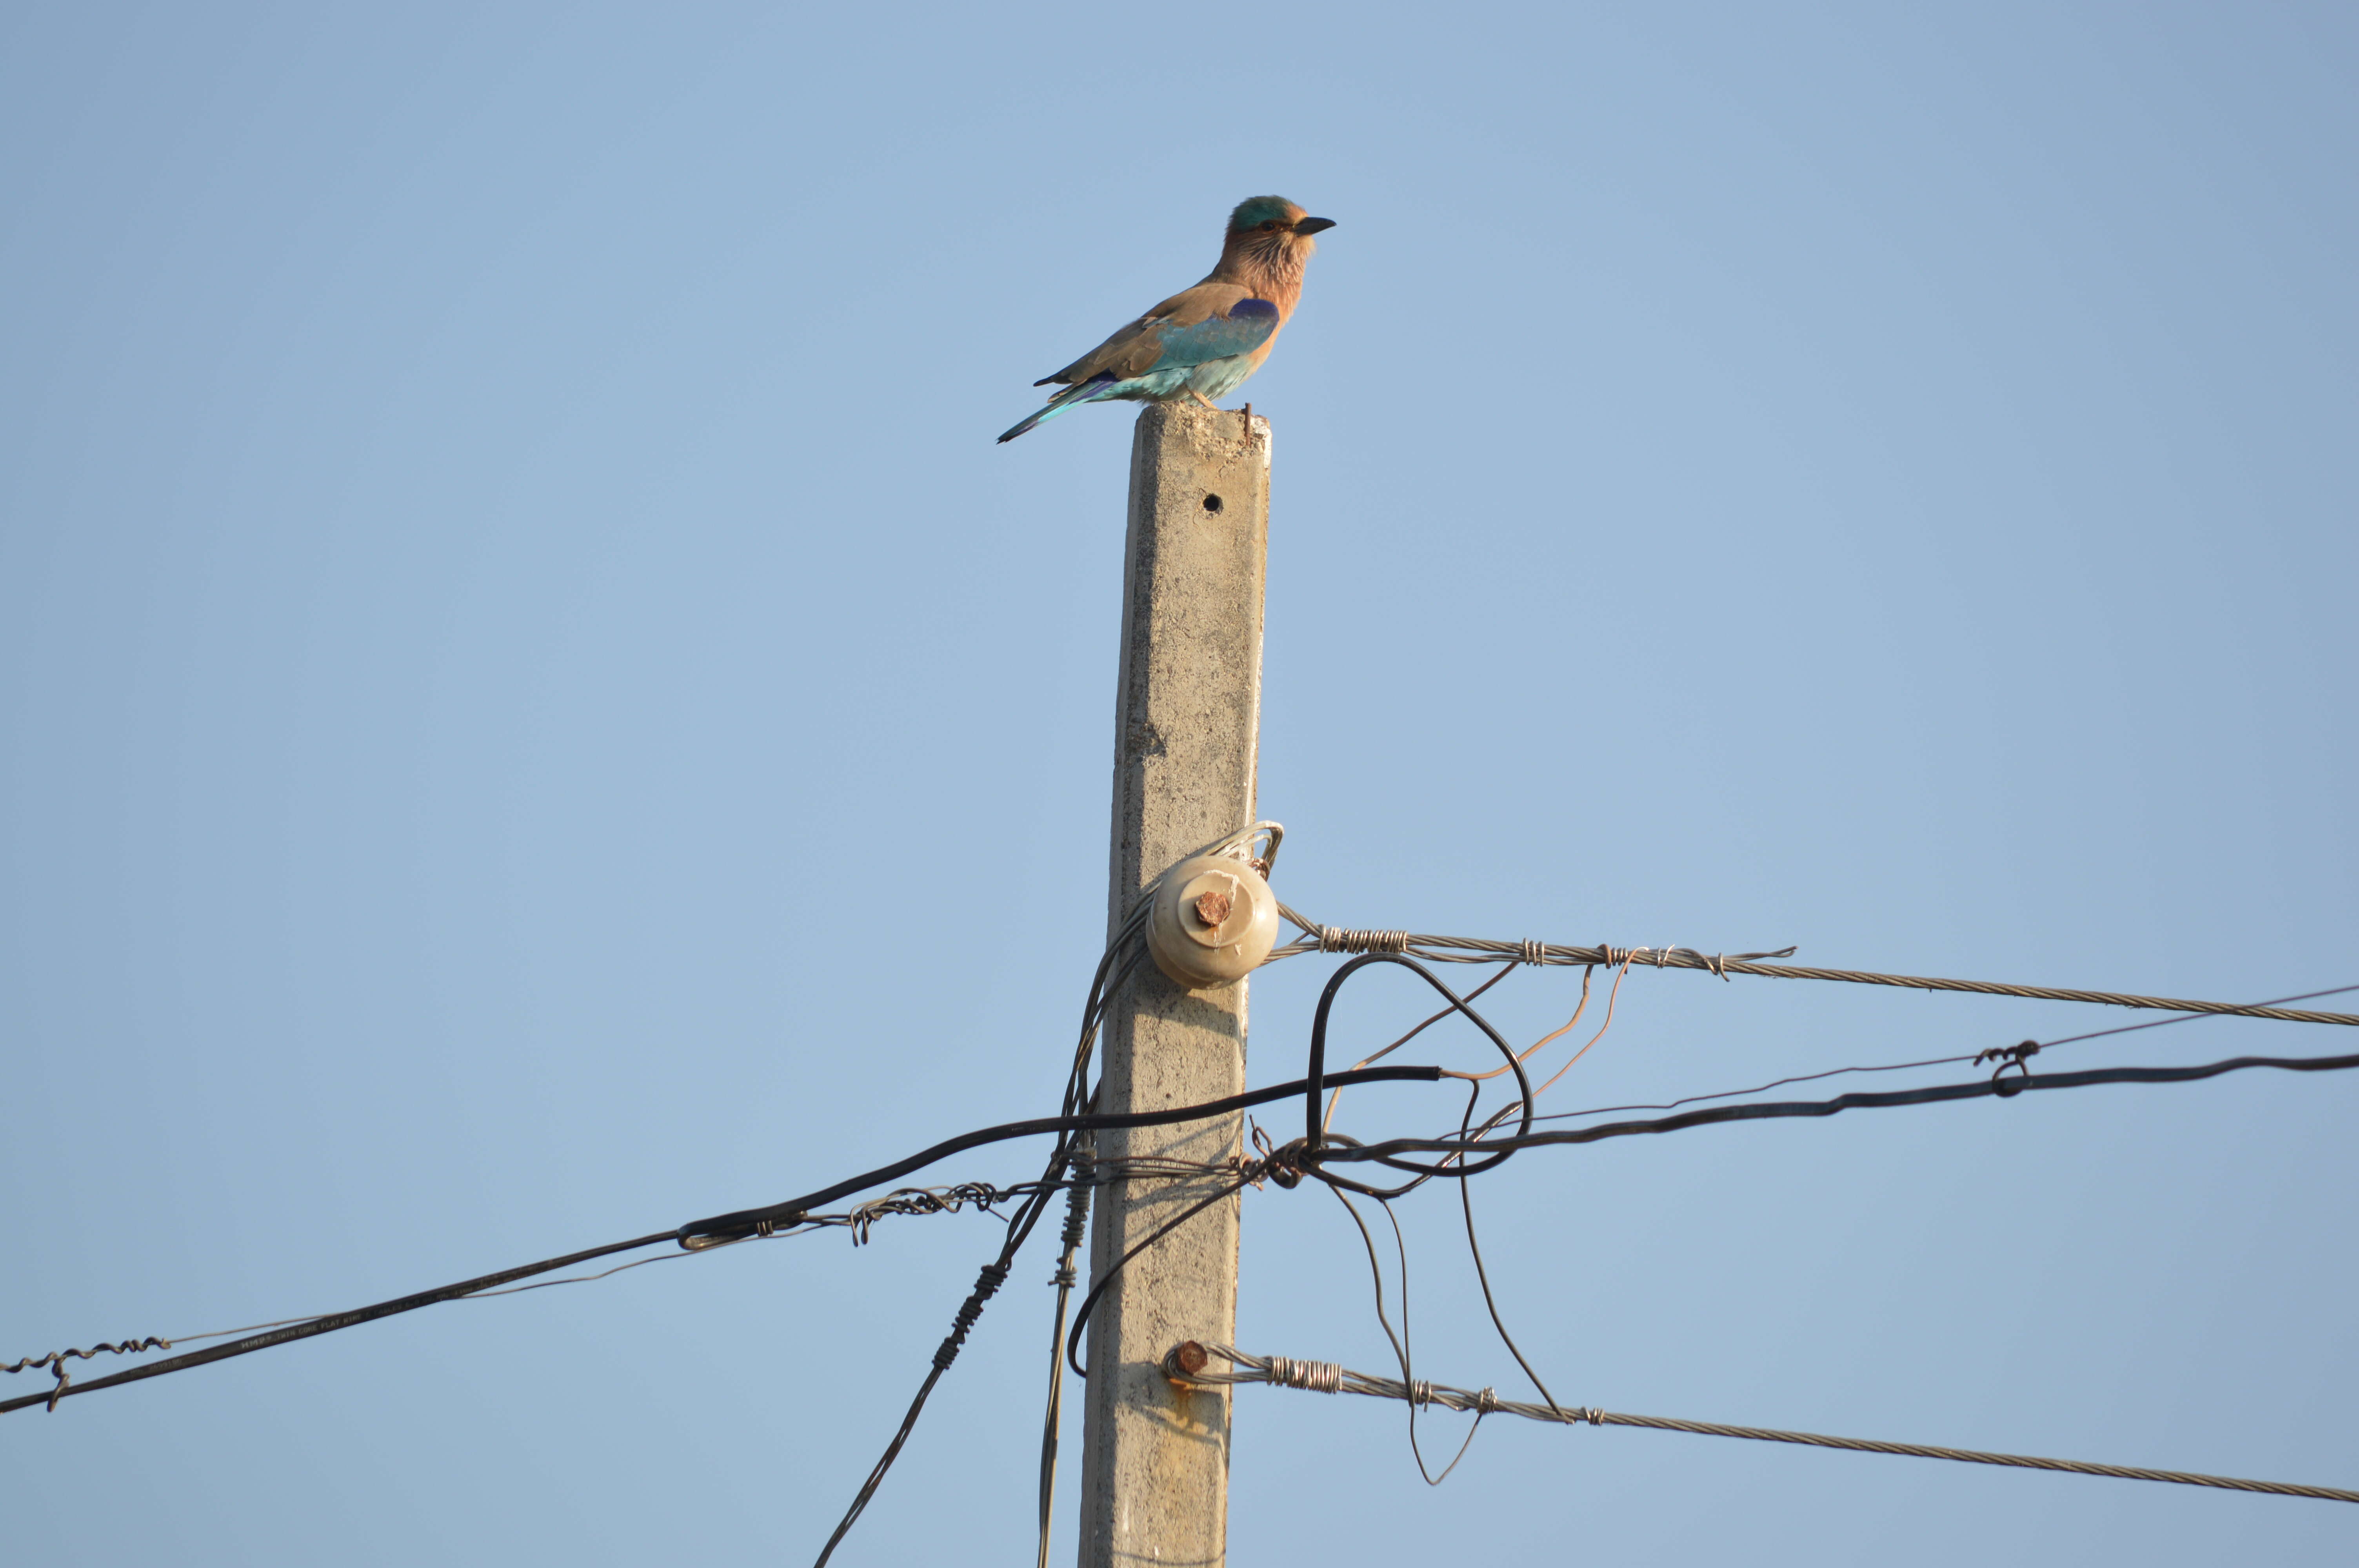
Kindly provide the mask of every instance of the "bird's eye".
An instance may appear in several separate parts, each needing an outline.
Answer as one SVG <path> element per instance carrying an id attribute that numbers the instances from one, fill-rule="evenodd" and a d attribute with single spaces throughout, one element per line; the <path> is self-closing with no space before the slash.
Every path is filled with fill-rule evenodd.
<path id="1" fill-rule="evenodd" d="M 1259 225 L 1260 229 L 1266 232 L 1274 231 L 1281 226 L 1278 221 L 1273 219 L 1263 222 Z"/>

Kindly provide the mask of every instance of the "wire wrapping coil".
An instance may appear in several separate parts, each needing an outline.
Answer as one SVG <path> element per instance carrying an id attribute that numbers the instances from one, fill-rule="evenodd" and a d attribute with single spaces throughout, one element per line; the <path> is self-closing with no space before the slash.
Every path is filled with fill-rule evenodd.
<path id="1" fill-rule="evenodd" d="M 1317 1361 L 1296 1360 L 1282 1357 L 1272 1357 L 1266 1359 L 1264 1370 L 1266 1380 L 1284 1386 L 1331 1394 L 1340 1392 L 1343 1371 L 1339 1364 Z"/>
<path id="2" fill-rule="evenodd" d="M 37 1357 L 21 1358 L 14 1364 L 0 1366 L 0 1372 L 14 1374 L 47 1367 L 55 1367 L 61 1374 L 67 1358 L 93 1359 L 100 1354 L 130 1355 L 156 1348 L 170 1349 L 173 1341 L 150 1336 L 143 1339 L 127 1339 L 115 1343 L 98 1342 L 87 1349 L 71 1347 Z"/>
<path id="3" fill-rule="evenodd" d="M 1373 952 L 1399 954 L 1407 951 L 1412 939 L 1410 933 L 1397 930 L 1357 929 L 1321 926 L 1310 928 L 1314 932 L 1316 950 L 1322 953 L 1360 954 Z M 1277 951 L 1301 950 L 1299 946 L 1289 944 L 1289 948 Z"/>
<path id="4" fill-rule="evenodd" d="M 981 1268 L 975 1288 L 957 1311 L 951 1332 L 935 1352 L 931 1363 L 938 1370 L 947 1370 L 957 1357 L 970 1332 L 982 1314 L 987 1303 L 1006 1281 L 1010 1272 L 1009 1266 L 995 1261 Z"/>

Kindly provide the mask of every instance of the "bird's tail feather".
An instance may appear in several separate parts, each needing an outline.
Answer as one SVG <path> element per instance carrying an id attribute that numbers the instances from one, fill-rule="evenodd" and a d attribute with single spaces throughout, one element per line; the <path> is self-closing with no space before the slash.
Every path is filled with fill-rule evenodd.
<path id="1" fill-rule="evenodd" d="M 999 444 L 1010 441 L 1039 424 L 1081 403 L 1095 400 L 1112 388 L 1116 379 L 1111 372 L 1103 372 L 1088 381 L 1071 386 L 1060 392 L 1045 406 L 998 437 Z"/>

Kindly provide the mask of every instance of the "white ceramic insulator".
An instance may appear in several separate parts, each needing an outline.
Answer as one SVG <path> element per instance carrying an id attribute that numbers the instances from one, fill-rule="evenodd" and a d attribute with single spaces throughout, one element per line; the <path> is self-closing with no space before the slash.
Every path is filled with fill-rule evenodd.
<path id="1" fill-rule="evenodd" d="M 1160 879 L 1146 925 L 1149 955 L 1166 976 L 1189 989 L 1211 989 L 1233 984 L 1261 964 L 1276 944 L 1280 925 L 1277 900 L 1265 878 L 1246 861 L 1228 855 L 1203 855 L 1180 862 Z"/>

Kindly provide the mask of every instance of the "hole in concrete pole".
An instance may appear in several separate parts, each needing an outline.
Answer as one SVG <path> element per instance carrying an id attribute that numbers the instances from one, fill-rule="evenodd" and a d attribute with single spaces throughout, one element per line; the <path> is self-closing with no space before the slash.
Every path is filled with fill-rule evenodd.
<path id="1" fill-rule="evenodd" d="M 1209 493 L 1204 496 L 1202 505 L 1206 513 L 1216 514 L 1222 511 L 1223 504 L 1223 499 L 1219 494 Z"/>

